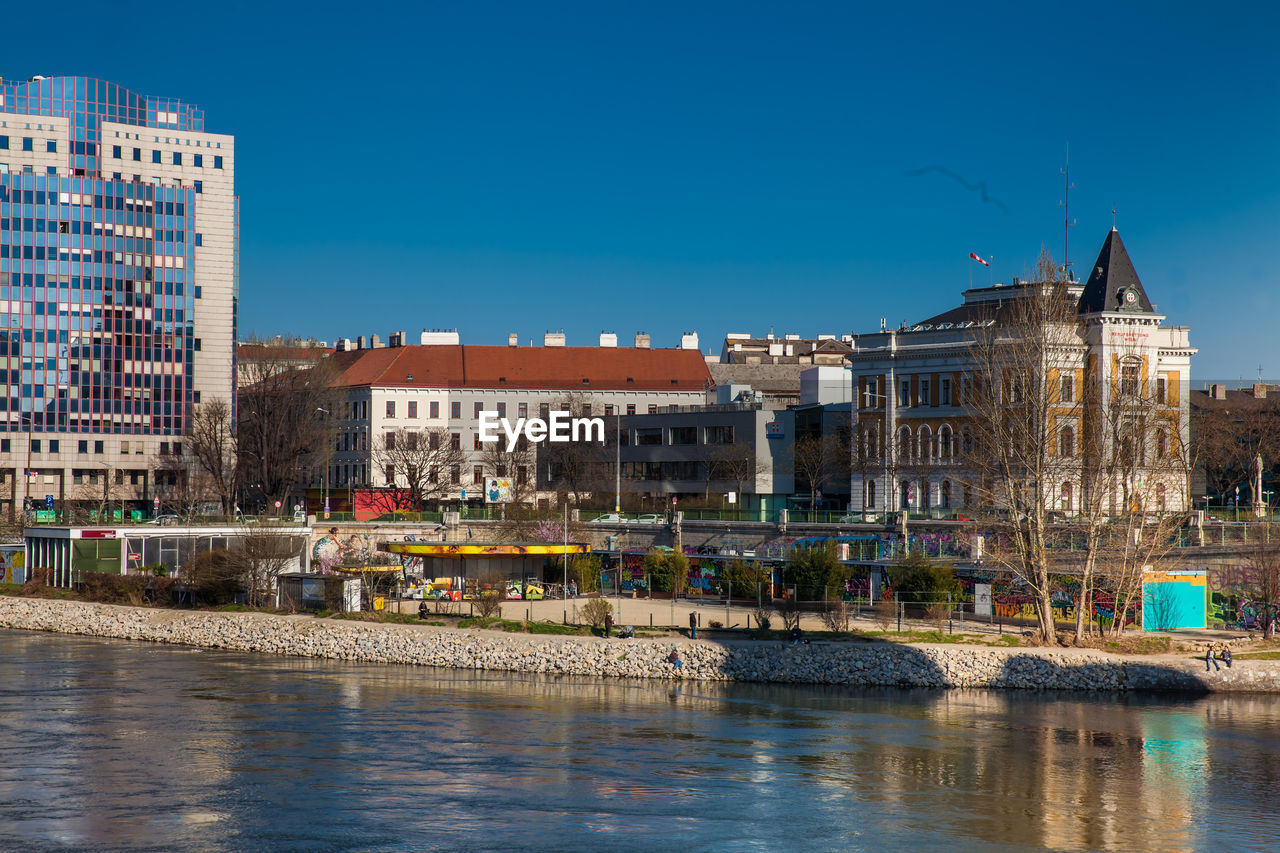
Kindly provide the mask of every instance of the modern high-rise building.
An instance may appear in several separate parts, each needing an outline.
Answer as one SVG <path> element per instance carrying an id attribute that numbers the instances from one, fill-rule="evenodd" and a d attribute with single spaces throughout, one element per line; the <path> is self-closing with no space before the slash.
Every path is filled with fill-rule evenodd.
<path id="1" fill-rule="evenodd" d="M 173 481 L 191 407 L 215 399 L 235 400 L 234 368 L 238 285 L 238 202 L 234 188 L 234 137 L 206 132 L 204 111 L 182 100 L 142 96 L 114 83 L 87 77 L 35 77 L 23 82 L 0 81 L 0 356 L 5 392 L 0 398 L 0 512 L 11 519 L 29 496 L 39 508 L 104 503 L 117 509 L 148 509 Z"/>

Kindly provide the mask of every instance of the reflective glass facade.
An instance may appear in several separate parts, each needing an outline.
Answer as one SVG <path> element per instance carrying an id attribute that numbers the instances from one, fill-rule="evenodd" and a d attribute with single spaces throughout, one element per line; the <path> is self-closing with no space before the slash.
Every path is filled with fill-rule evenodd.
<path id="1" fill-rule="evenodd" d="M 195 193 L 191 188 L 83 178 L 11 173 L 0 175 L 0 349 L 7 391 L 0 401 L 0 430 L 27 432 L 93 432 L 176 435 L 184 432 L 183 413 L 192 383 L 194 235 Z"/>

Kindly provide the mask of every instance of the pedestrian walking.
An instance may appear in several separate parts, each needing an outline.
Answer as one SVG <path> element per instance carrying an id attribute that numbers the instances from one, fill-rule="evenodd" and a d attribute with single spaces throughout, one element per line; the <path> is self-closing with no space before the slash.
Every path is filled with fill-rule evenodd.
<path id="1" fill-rule="evenodd" d="M 604 629 L 606 638 L 610 637 L 611 631 L 614 624 L 612 613 L 606 613 L 604 620 Z"/>
<path id="2" fill-rule="evenodd" d="M 1211 662 L 1215 670 L 1220 669 L 1220 668 L 1214 654 L 1214 647 L 1212 643 L 1207 647 L 1205 656 L 1206 668 L 1206 672 L 1209 671 Z"/>
<path id="3" fill-rule="evenodd" d="M 692 639 L 697 639 L 698 616 L 696 612 L 691 612 L 689 617 L 690 637 Z"/>

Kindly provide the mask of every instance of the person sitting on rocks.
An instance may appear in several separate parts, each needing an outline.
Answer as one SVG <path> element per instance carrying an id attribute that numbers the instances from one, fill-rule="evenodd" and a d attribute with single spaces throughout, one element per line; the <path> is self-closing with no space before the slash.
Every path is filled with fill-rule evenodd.
<path id="1" fill-rule="evenodd" d="M 1225 663 L 1228 668 L 1232 668 L 1232 656 L 1230 648 L 1224 643 L 1220 655 L 1220 659 Z"/>
<path id="2" fill-rule="evenodd" d="M 673 649 L 667 657 L 667 662 L 671 663 L 674 670 L 681 670 L 683 667 L 683 662 L 679 655 L 678 650 Z"/>
<path id="3" fill-rule="evenodd" d="M 1205 657 L 1206 669 L 1208 673 L 1211 662 L 1215 670 L 1221 669 L 1220 668 L 1214 654 L 1214 644 L 1209 644 L 1206 649 Z"/>
<path id="4" fill-rule="evenodd" d="M 429 614 L 429 609 L 426 601 L 422 601 L 419 605 L 418 610 L 418 617 L 423 620 L 427 619 Z"/>

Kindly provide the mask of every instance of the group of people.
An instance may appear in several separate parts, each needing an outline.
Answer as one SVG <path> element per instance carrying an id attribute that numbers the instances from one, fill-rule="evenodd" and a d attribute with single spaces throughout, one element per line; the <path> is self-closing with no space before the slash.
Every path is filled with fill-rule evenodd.
<path id="1" fill-rule="evenodd" d="M 1219 661 L 1224 662 L 1229 669 L 1232 665 L 1232 655 L 1230 649 L 1226 643 L 1211 643 L 1206 649 L 1205 657 L 1206 671 L 1209 671 L 1211 664 L 1215 670 L 1220 670 Z"/>

